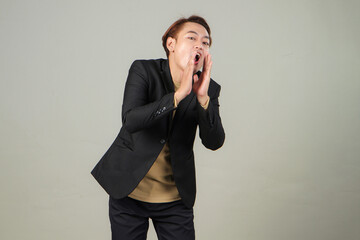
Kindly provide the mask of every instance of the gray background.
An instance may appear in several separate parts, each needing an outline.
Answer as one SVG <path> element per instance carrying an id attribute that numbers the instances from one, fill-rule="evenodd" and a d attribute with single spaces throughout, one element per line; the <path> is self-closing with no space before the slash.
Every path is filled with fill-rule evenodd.
<path id="1" fill-rule="evenodd" d="M 161 45 L 161 37 L 169 25 L 180 17 L 200 14 L 206 18 L 213 32 L 213 61 L 212 78 L 222 85 L 220 101 L 222 118 L 226 133 L 226 144 L 216 152 L 205 149 L 197 137 L 195 146 L 198 194 L 194 210 L 197 239 L 296 240 L 358 240 L 360 234 L 360 1 L 294 1 L 290 0 L 198 1 L 40 1 L 0 1 L 0 122 L 0 189 L 0 239 L 110 239 L 107 195 L 89 173 L 113 141 L 121 126 L 121 109 L 124 85 L 130 65 L 134 59 L 165 58 L 165 53 Z M 149 231 L 149 239 L 156 239 L 152 226 Z"/>

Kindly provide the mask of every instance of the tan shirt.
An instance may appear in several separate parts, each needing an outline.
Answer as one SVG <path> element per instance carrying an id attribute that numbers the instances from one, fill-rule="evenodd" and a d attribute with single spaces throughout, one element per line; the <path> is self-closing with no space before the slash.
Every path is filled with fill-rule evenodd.
<path id="1" fill-rule="evenodd" d="M 168 143 L 166 143 L 152 166 L 148 172 L 135 189 L 127 196 L 141 201 L 155 203 L 176 201 L 181 199 L 177 188 L 174 180 L 173 173 L 171 165 L 171 158 L 170 149 Z M 174 82 L 175 92 L 181 85 L 175 82 Z M 201 106 L 207 109 L 209 102 L 209 97 L 204 107 L 203 105 Z M 174 96 L 174 106 L 177 107 L 177 102 Z M 173 118 L 175 114 L 175 110 L 173 114 Z"/>

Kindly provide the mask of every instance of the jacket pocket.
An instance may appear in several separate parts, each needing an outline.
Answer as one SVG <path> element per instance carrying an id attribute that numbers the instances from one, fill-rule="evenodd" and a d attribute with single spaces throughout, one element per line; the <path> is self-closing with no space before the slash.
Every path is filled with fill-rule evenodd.
<path id="1" fill-rule="evenodd" d="M 116 138 L 115 141 L 115 145 L 125 148 L 130 149 L 132 152 L 134 149 L 134 145 L 131 134 L 130 134 L 123 128 L 121 128 L 120 132 Z"/>

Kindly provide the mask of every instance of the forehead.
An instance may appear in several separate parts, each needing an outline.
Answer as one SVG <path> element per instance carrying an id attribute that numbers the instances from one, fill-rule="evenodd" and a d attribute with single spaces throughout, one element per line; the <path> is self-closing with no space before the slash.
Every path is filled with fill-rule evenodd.
<path id="1" fill-rule="evenodd" d="M 183 35 L 189 33 L 187 32 L 191 31 L 195 32 L 201 36 L 206 36 L 208 37 L 209 35 L 206 29 L 200 24 L 192 22 L 188 22 L 184 24 L 183 25 L 180 31 L 179 30 L 179 35 Z"/>

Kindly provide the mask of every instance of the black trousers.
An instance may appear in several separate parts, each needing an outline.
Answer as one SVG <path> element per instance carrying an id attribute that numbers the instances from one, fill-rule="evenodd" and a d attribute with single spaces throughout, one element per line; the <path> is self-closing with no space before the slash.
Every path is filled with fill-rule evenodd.
<path id="1" fill-rule="evenodd" d="M 112 235 L 112 240 L 146 240 L 149 224 L 149 218 L 151 218 L 157 235 L 159 240 L 194 240 L 195 238 L 193 208 L 189 209 L 183 204 L 181 200 L 167 203 L 151 203 L 139 201 L 128 197 L 120 199 L 115 199 L 110 196 L 109 201 L 109 213 Z"/>

